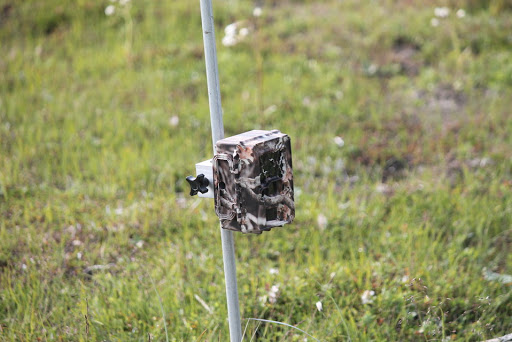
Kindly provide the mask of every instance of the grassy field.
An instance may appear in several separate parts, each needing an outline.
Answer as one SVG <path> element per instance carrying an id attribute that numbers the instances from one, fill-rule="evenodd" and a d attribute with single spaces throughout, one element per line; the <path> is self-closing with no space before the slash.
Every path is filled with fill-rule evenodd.
<path id="1" fill-rule="evenodd" d="M 314 341 L 310 336 L 284 326 L 247 320 L 257 318 L 285 322 L 306 331 L 320 341 L 480 341 L 512 332 L 512 4 L 506 0 L 452 0 L 447 12 L 447 1 L 263 1 L 261 16 L 253 16 L 253 1 L 219 0 L 214 3 L 226 136 L 253 129 L 279 129 L 292 137 L 297 216 L 294 224 L 257 236 L 235 234 L 240 302 L 246 341 Z M 106 0 L 0 0 L 0 341 L 228 341 L 220 236 L 212 201 L 189 197 L 184 178 L 194 172 L 194 164 L 212 156 L 199 2 L 183 0 L 165 1 L 135 0 L 124 5 Z M 229 46 L 221 45 L 226 25 L 236 22 L 240 31 Z"/>

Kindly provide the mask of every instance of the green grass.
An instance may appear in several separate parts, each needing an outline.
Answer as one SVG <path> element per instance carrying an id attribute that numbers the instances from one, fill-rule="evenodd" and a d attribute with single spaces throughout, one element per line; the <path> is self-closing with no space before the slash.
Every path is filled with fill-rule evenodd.
<path id="1" fill-rule="evenodd" d="M 246 341 L 303 341 L 306 335 L 284 326 L 245 320 L 251 318 L 274 320 L 297 326 L 321 341 L 479 341 L 512 332 L 512 286 L 492 275 L 512 275 L 512 17 L 510 2 L 495 0 L 485 5 L 472 0 L 454 2 L 449 16 L 433 27 L 434 2 L 386 1 L 265 1 L 262 16 L 254 19 L 251 2 L 219 0 L 214 5 L 226 136 L 252 129 L 279 129 L 292 137 L 297 216 L 294 224 L 257 236 L 235 235 L 239 292 Z M 211 157 L 211 143 L 199 3 L 184 1 L 137 1 L 107 17 L 104 12 L 109 1 L 26 1 L 0 0 L 0 341 L 165 341 L 164 319 L 170 341 L 228 341 L 228 334 L 219 228 L 211 201 L 188 197 L 184 177 L 193 173 L 195 163 Z M 226 24 L 241 20 L 251 31 L 246 39 L 231 48 L 220 44 Z M 364 291 L 375 291 L 368 304 L 361 301 Z M 462 19 L 455 14 L 460 6 L 467 11 Z M 274 299 L 270 290 L 275 284 L 280 289 Z M 342 137 L 345 146 L 335 144 L 334 137 Z"/>

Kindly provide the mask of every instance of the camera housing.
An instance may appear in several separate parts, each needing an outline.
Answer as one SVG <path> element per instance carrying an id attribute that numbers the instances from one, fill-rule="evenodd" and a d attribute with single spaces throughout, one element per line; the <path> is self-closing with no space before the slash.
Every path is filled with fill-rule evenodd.
<path id="1" fill-rule="evenodd" d="M 293 221 L 295 214 L 291 146 L 289 136 L 277 130 L 268 131 L 260 130 L 253 130 L 220 140 L 216 144 L 216 153 L 212 161 L 213 171 L 213 192 L 216 212 L 224 229 L 258 234 L 276 227 L 282 226 Z"/>

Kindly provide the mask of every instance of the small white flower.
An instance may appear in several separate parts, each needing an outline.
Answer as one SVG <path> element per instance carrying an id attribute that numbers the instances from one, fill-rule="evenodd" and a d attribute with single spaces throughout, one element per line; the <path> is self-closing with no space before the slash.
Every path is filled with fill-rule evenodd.
<path id="1" fill-rule="evenodd" d="M 378 70 L 378 69 L 377 65 L 376 65 L 372 63 L 372 64 L 369 65 L 367 69 L 367 73 L 370 75 L 374 75 Z"/>
<path id="2" fill-rule="evenodd" d="M 379 193 L 383 193 L 383 194 L 387 193 L 391 190 L 389 186 L 385 184 L 381 183 L 376 186 L 376 191 Z"/>
<path id="3" fill-rule="evenodd" d="M 113 5 L 108 5 L 105 9 L 105 14 L 108 16 L 110 16 L 114 14 L 115 10 L 115 6 Z"/>
<path id="4" fill-rule="evenodd" d="M 279 286 L 277 285 L 273 285 L 268 293 L 268 300 L 271 304 L 275 304 L 277 301 L 279 290 Z"/>
<path id="5" fill-rule="evenodd" d="M 276 268 L 270 268 L 269 271 L 270 274 L 273 275 L 279 274 L 279 270 Z"/>
<path id="6" fill-rule="evenodd" d="M 344 141 L 341 137 L 337 136 L 334 138 L 334 142 L 337 146 L 342 147 L 344 146 Z"/>
<path id="7" fill-rule="evenodd" d="M 262 15 L 262 9 L 259 7 L 255 7 L 257 8 L 254 8 L 253 12 L 253 16 L 258 17 Z"/>
<path id="8" fill-rule="evenodd" d="M 122 6 L 123 6 L 127 5 L 130 1 L 131 0 L 119 0 L 119 4 Z"/>
<path id="9" fill-rule="evenodd" d="M 321 312 L 323 310 L 323 306 L 321 301 L 317 301 L 319 302 L 316 302 L 316 306 L 318 311 Z"/>
<path id="10" fill-rule="evenodd" d="M 81 260 L 82 258 L 82 253 L 80 252 L 78 252 L 77 255 L 76 254 L 78 260 Z"/>
<path id="11" fill-rule="evenodd" d="M 142 248 L 144 244 L 144 241 L 143 240 L 139 240 L 136 244 L 136 245 L 138 248 Z"/>
<path id="12" fill-rule="evenodd" d="M 179 117 L 176 115 L 172 116 L 169 120 L 169 122 L 170 126 L 175 127 L 179 124 Z"/>
<path id="13" fill-rule="evenodd" d="M 238 42 L 236 38 L 234 36 L 230 36 L 226 35 L 227 36 L 223 37 L 222 42 L 223 45 L 228 47 L 236 45 L 237 41 Z"/>
<path id="14" fill-rule="evenodd" d="M 228 36 L 234 36 L 236 35 L 236 31 L 238 26 L 238 23 L 236 22 L 230 24 L 225 27 L 225 35 Z"/>
<path id="15" fill-rule="evenodd" d="M 462 18 L 466 16 L 466 13 L 464 9 L 461 9 L 457 10 L 456 14 L 458 18 Z"/>
<path id="16" fill-rule="evenodd" d="M 450 13 L 450 9 L 447 7 L 436 7 L 434 10 L 434 14 L 436 17 L 443 18 L 447 18 Z"/>
<path id="17" fill-rule="evenodd" d="M 432 18 L 430 22 L 431 26 L 435 27 L 439 26 L 439 19 L 435 18 Z"/>
<path id="18" fill-rule="evenodd" d="M 22 264 L 22 269 L 25 270 L 27 269 L 27 265 L 26 264 Z"/>
<path id="19" fill-rule="evenodd" d="M 242 37 L 246 37 L 249 33 L 249 29 L 244 27 L 245 28 L 241 28 L 239 31 L 239 35 Z"/>
<path id="20" fill-rule="evenodd" d="M 373 302 L 373 298 L 372 298 L 375 294 L 376 293 L 372 290 L 365 290 L 362 296 L 361 297 L 362 302 L 364 305 L 369 304 Z"/>
<path id="21" fill-rule="evenodd" d="M 326 228 L 328 224 L 328 220 L 326 216 L 322 214 L 319 214 L 317 217 L 317 223 L 320 229 L 322 229 L 322 230 Z"/>
<path id="22" fill-rule="evenodd" d="M 239 21 L 230 24 L 226 26 L 224 30 L 225 34 L 222 40 L 222 44 L 225 46 L 231 46 L 235 45 L 244 38 L 249 35 L 249 28 L 245 27 L 239 27 L 243 24 Z"/>

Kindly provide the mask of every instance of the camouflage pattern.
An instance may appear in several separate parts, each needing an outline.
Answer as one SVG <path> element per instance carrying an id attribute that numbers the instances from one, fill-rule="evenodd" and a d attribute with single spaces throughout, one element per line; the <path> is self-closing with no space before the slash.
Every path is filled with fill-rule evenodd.
<path id="1" fill-rule="evenodd" d="M 270 131 L 254 130 L 217 141 L 215 154 L 213 161 L 215 210 L 220 219 L 222 228 L 237 231 L 260 234 L 271 229 L 291 222 L 294 218 L 295 210 L 294 203 L 292 161 L 290 139 L 287 135 L 277 130 Z"/>

